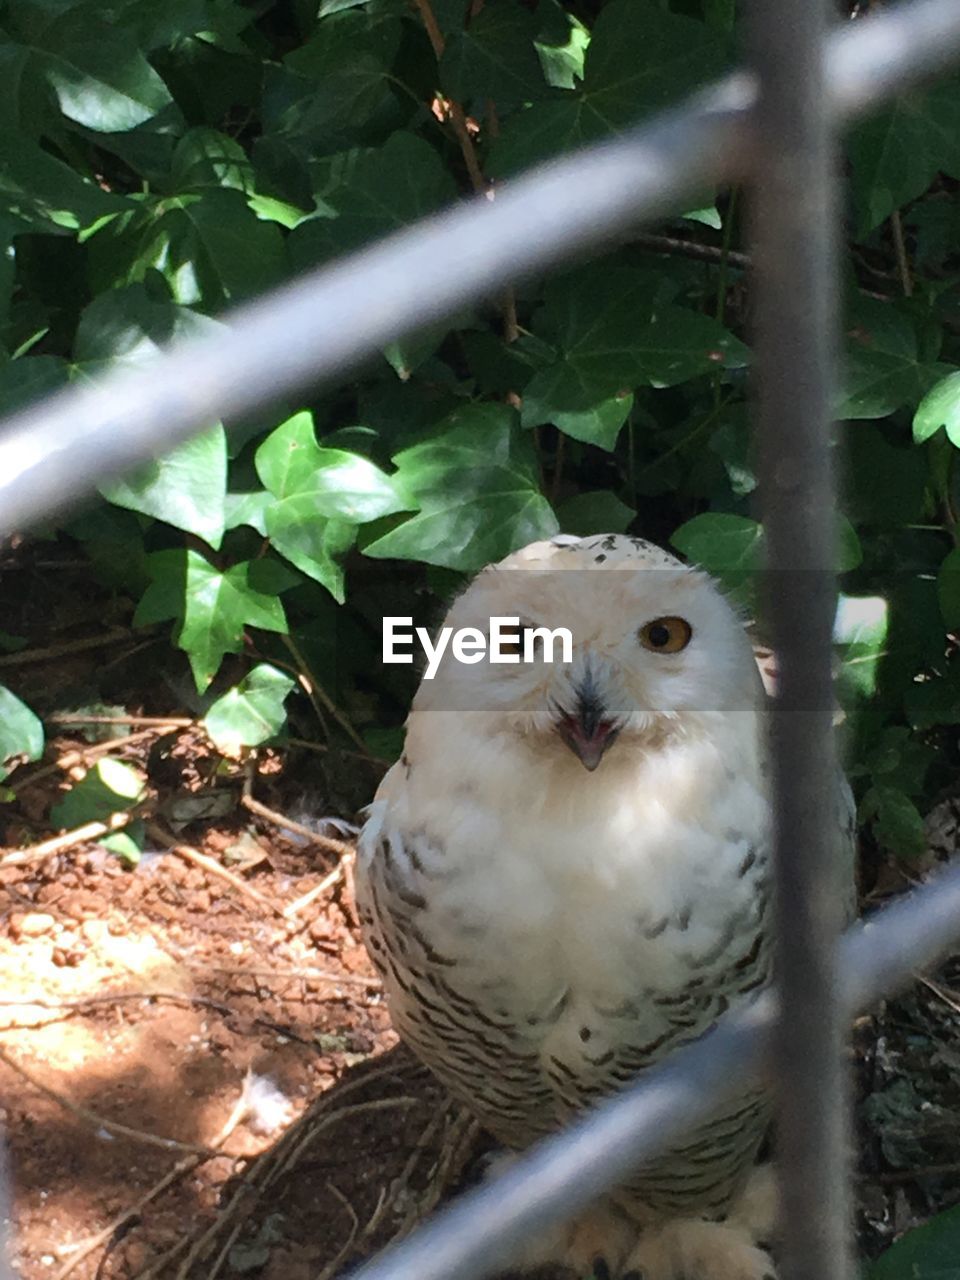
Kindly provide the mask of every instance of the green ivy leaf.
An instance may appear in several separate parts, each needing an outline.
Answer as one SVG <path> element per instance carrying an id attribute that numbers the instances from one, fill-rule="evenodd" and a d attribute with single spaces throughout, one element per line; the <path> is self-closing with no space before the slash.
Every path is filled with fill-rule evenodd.
<path id="1" fill-rule="evenodd" d="M 916 441 L 921 442 L 929 438 L 943 427 L 952 444 L 960 449 L 960 370 L 949 374 L 933 386 L 924 397 L 917 409 L 913 421 L 913 434 Z"/>
<path id="2" fill-rule="evenodd" d="M 653 0 L 611 0 L 598 15 L 585 56 L 582 87 L 574 90 L 556 90 L 556 97 L 505 119 L 500 139 L 492 147 L 488 169 L 496 176 L 523 168 L 561 150 L 610 136 L 650 113 L 664 109 L 690 91 L 717 77 L 727 62 L 727 37 L 698 21 L 666 10 Z"/>
<path id="3" fill-rule="evenodd" d="M 104 191 L 22 134 L 5 134 L 0 129 L 0 210 L 23 222 L 23 229 L 59 233 L 70 230 L 85 230 L 129 207 L 128 200 Z"/>
<path id="4" fill-rule="evenodd" d="M 752 427 L 744 404 L 733 404 L 720 416 L 718 425 L 709 438 L 709 447 L 722 461 L 732 493 L 740 497 L 751 494 L 757 487 L 756 464 L 753 454 L 753 438 Z"/>
<path id="5" fill-rule="evenodd" d="M 101 375 L 118 363 L 132 364 L 152 356 L 162 347 L 174 341 L 212 333 L 222 328 L 218 323 L 185 307 L 176 305 L 167 297 L 156 297 L 156 291 L 135 283 L 125 288 L 111 290 L 95 298 L 82 312 L 75 333 L 73 371 L 82 376 Z"/>
<path id="6" fill-rule="evenodd" d="M 869 1266 L 866 1280 L 960 1280 L 960 1206 L 956 1206 L 936 1215 L 925 1224 L 906 1233 Z"/>
<path id="7" fill-rule="evenodd" d="M 527 386 L 523 395 L 522 422 L 525 428 L 550 422 L 569 437 L 612 451 L 616 447 L 619 434 L 633 407 L 634 395 L 624 389 L 612 395 L 600 395 L 596 383 L 589 380 L 570 362 L 559 362 L 535 376 Z"/>
<path id="8" fill-rule="evenodd" d="M 955 548 L 949 552 L 943 560 L 938 573 L 937 586 L 941 613 L 946 627 L 952 631 L 960 627 L 960 548 Z"/>
<path id="9" fill-rule="evenodd" d="M 57 356 L 26 356 L 0 364 L 0 415 L 4 416 L 24 407 L 42 397 L 50 394 L 67 384 L 69 375 L 67 363 Z"/>
<path id="10" fill-rule="evenodd" d="M 574 14 L 566 12 L 556 0 L 547 0 L 539 5 L 537 15 L 540 21 L 540 27 L 534 43 L 547 84 L 557 88 L 574 89 L 579 81 L 583 79 L 585 55 L 590 42 L 590 31 Z"/>
<path id="11" fill-rule="evenodd" d="M 666 301 L 676 286 L 658 271 L 650 272 L 629 267 L 617 260 L 572 272 L 547 286 L 544 306 L 534 320 L 534 334 L 557 346 L 559 359 L 534 374 L 523 391 L 522 424 L 527 427 L 549 422 L 576 438 L 611 449 L 633 403 L 629 393 L 636 385 L 671 386 L 720 367 L 742 367 L 749 355 L 747 349 L 715 320 Z"/>
<path id="12" fill-rule="evenodd" d="M 273 511 L 290 501 L 295 504 L 300 517 L 317 516 L 363 523 L 404 509 L 405 499 L 388 476 L 362 455 L 338 449 L 322 448 L 316 444 L 312 415 L 302 411 L 277 427 L 258 448 L 255 461 L 259 479 L 278 501 Z"/>
<path id="13" fill-rule="evenodd" d="M 249 194 L 255 190 L 253 166 L 244 148 L 235 138 L 214 128 L 199 126 L 189 130 L 178 142 L 172 156 L 171 183 L 173 191 L 184 192 L 211 187 L 216 189 L 233 188 Z"/>
<path id="14" fill-rule="evenodd" d="M 311 415 L 303 411 L 276 428 L 256 451 L 256 466 L 259 477 L 274 499 L 265 509 L 265 529 L 275 549 L 299 569 L 325 586 L 339 602 L 344 596 L 343 572 L 340 562 L 355 540 L 356 525 L 408 508 L 411 504 L 397 489 L 393 481 L 365 457 L 343 450 L 318 447 Z"/>
<path id="15" fill-rule="evenodd" d="M 91 274 L 101 290 L 142 281 L 149 273 L 159 272 L 168 283 L 173 301 L 186 305 L 196 305 L 211 312 L 268 289 L 282 277 L 287 266 L 279 227 L 257 217 L 241 190 L 206 188 L 202 191 L 140 202 L 140 207 L 117 218 L 91 240 Z"/>
<path id="16" fill-rule="evenodd" d="M 477 569 L 532 540 L 550 536 L 558 530 L 557 520 L 538 487 L 535 460 L 529 439 L 518 432 L 515 411 L 500 404 L 471 404 L 454 412 L 438 427 L 435 436 L 394 456 L 401 483 L 418 501 L 421 511 L 364 548 L 367 555 L 379 558 L 410 558 L 438 566 L 468 571 Z"/>
<path id="17" fill-rule="evenodd" d="M 236 756 L 240 748 L 256 746 L 276 736 L 286 721 L 284 702 L 296 682 L 289 676 L 267 664 L 259 664 L 237 685 L 212 704 L 202 722 L 205 730 L 218 749 Z"/>
<path id="18" fill-rule="evenodd" d="M 435 210 L 455 197 L 456 189 L 453 180 L 434 149 L 421 139 L 405 132 L 395 132 L 383 147 L 358 157 L 337 188 L 324 193 L 323 207 L 318 215 L 299 224 L 289 236 L 289 250 L 294 268 L 304 270 L 330 258 L 350 251 L 369 241 L 380 238 Z"/>
<path id="19" fill-rule="evenodd" d="M 316 155 L 371 141 L 401 124 L 410 113 L 410 103 L 397 90 L 392 68 L 399 52 L 404 26 L 400 13 L 369 9 L 332 12 L 319 21 L 315 37 L 286 57 L 282 70 L 267 68 L 263 111 L 264 125 Z"/>
<path id="20" fill-rule="evenodd" d="M 147 557 L 147 568 L 152 580 L 135 611 L 134 626 L 175 619 L 178 623 L 175 643 L 187 652 L 198 690 L 203 692 L 216 674 L 226 653 L 241 652 L 247 625 L 285 634 L 288 629 L 283 606 L 275 593 L 276 583 L 269 579 L 276 567 L 264 561 L 239 563 L 222 572 L 191 548 L 156 552 Z"/>
<path id="21" fill-rule="evenodd" d="M 272 505 L 267 508 L 266 530 L 274 549 L 304 573 L 325 587 L 338 603 L 343 603 L 345 596 L 344 572 L 342 561 L 355 542 L 357 529 L 356 524 L 338 519 L 326 519 L 310 515 L 308 501 L 305 510 L 294 499 L 278 507 Z"/>
<path id="22" fill-rule="evenodd" d="M 451 98 L 461 103 L 489 99 L 503 109 L 544 95 L 547 89 L 534 41 L 540 24 L 537 16 L 513 0 L 489 0 L 467 27 L 461 26 L 448 37 L 439 68 L 441 89 Z"/>
<path id="23" fill-rule="evenodd" d="M 227 461 L 225 435 L 219 424 L 161 458 L 143 466 L 124 479 L 101 486 L 100 491 L 110 502 L 160 519 L 205 539 L 212 547 L 219 547 L 224 532 Z M 76 332 L 74 373 L 79 378 L 94 376 L 115 364 L 135 364 L 148 357 L 171 340 L 212 330 L 213 323 L 180 306 L 153 297 L 141 284 L 99 295 L 83 312 Z"/>
<path id="24" fill-rule="evenodd" d="M 669 541 L 687 558 L 713 574 L 752 573 L 761 569 L 764 563 L 763 530 L 759 522 L 734 514 L 712 512 L 696 516 L 675 531 Z M 863 557 L 856 532 L 847 520 L 840 518 L 837 539 L 837 571 L 844 572 L 856 567 Z"/>
<path id="25" fill-rule="evenodd" d="M 621 501 L 615 494 L 608 490 L 596 490 L 576 494 L 557 508 L 557 515 L 562 532 L 584 536 L 611 532 L 624 533 L 637 514 L 636 511 Z"/>
<path id="26" fill-rule="evenodd" d="M 44 5 L 18 0 L 19 24 L 15 22 L 14 31 L 23 31 L 29 23 L 28 49 L 32 64 L 25 69 L 25 74 L 43 76 L 55 94 L 65 117 L 94 131 L 113 132 L 127 131 L 150 119 L 174 102 L 165 84 L 147 60 L 131 34 L 115 24 L 102 20 L 90 7 L 54 14 L 44 12 Z"/>
<path id="27" fill-rule="evenodd" d="M 44 749 L 44 733 L 41 721 L 29 707 L 4 686 L 0 686 L 0 781 L 10 773 L 9 764 L 15 757 L 23 757 L 32 761 L 40 758 Z"/>
<path id="28" fill-rule="evenodd" d="M 145 795 L 144 779 L 138 771 L 123 761 L 107 757 L 98 761 L 50 811 L 51 822 L 57 827 L 69 829 L 91 822 L 107 822 L 114 814 L 124 812 L 139 803 Z"/>
<path id="29" fill-rule="evenodd" d="M 838 601 L 833 637 L 834 643 L 841 649 L 842 655 L 839 682 L 841 693 L 847 695 L 846 701 L 853 701 L 862 697 L 870 697 L 875 694 L 881 661 L 885 655 L 888 626 L 888 603 L 881 597 L 854 597 L 841 594 Z"/>
<path id="30" fill-rule="evenodd" d="M 224 525 L 227 530 L 246 525 L 254 529 L 263 537 L 267 537 L 266 524 L 266 515 L 273 501 L 271 494 L 266 489 L 242 493 L 226 493 L 225 498 L 225 520 Z"/>
<path id="31" fill-rule="evenodd" d="M 848 322 L 848 339 L 843 371 L 841 400 L 837 416 L 848 419 L 870 419 L 884 417 L 905 405 L 914 407 L 942 376 L 950 371 L 948 366 L 936 363 L 921 352 L 915 325 L 909 316 L 891 304 L 860 296 Z"/>
<path id="32" fill-rule="evenodd" d="M 225 496 L 227 472 L 226 438 L 223 428 L 219 426 L 194 437 L 157 461 L 145 464 L 123 479 L 99 487 L 99 492 L 109 501 L 119 506 L 158 518 L 178 528 L 194 533 L 214 548 L 219 548 L 225 528 Z"/>
<path id="33" fill-rule="evenodd" d="M 863 237 L 900 206 L 924 193 L 941 171 L 960 179 L 960 76 L 945 77 L 928 89 L 909 93 L 856 127 L 848 143 L 853 175 L 853 191 L 858 220 L 858 234 Z"/>
<path id="34" fill-rule="evenodd" d="M 899 855 L 908 857 L 923 854 L 926 844 L 922 817 L 910 797 L 898 788 L 886 785 L 874 785 L 868 790 L 859 806 L 860 818 L 871 822 L 876 837 L 884 847 Z"/>
<path id="35" fill-rule="evenodd" d="M 670 541 L 687 559 L 712 573 L 735 571 L 757 572 L 762 567 L 763 559 L 762 551 L 763 543 L 762 527 L 757 521 L 737 515 L 724 513 L 704 513 L 691 519 L 675 531 Z"/>

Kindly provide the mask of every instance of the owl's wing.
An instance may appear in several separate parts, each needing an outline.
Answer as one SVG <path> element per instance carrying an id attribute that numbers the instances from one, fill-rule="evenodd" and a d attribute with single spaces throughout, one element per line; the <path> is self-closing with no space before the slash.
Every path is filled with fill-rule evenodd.
<path id="1" fill-rule="evenodd" d="M 556 1095 L 541 1071 L 538 1041 L 520 1017 L 494 1007 L 477 989 L 476 976 L 457 955 L 443 953 L 430 936 L 431 895 L 447 876 L 445 850 L 437 839 L 415 830 L 384 830 L 374 815 L 361 837 L 357 870 L 357 902 L 366 946 L 381 976 L 395 1028 L 404 1041 L 448 1089 L 474 1113 L 485 1128 L 509 1146 L 524 1146 L 557 1127 Z M 483 939 L 473 939 L 470 951 L 482 953 Z"/>

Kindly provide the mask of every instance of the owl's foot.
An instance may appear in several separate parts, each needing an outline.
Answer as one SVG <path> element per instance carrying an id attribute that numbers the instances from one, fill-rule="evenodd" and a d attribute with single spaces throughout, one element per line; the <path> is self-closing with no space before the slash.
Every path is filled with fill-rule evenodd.
<path id="1" fill-rule="evenodd" d="M 756 1166 L 752 1171 L 750 1177 L 732 1206 L 726 1220 L 728 1224 L 739 1225 L 749 1232 L 755 1242 L 767 1244 L 775 1240 L 778 1211 L 778 1189 L 773 1165 L 769 1162 Z"/>
<path id="2" fill-rule="evenodd" d="M 678 1219 L 645 1231 L 622 1265 L 623 1280 L 704 1280 L 776 1280 L 776 1270 L 769 1253 L 756 1244 L 753 1234 L 743 1223 L 732 1220 L 717 1222 L 693 1219 Z"/>
<path id="3" fill-rule="evenodd" d="M 776 1267 L 767 1249 L 775 1237 L 778 1202 L 776 1181 L 772 1165 L 767 1163 L 754 1168 L 745 1186 L 731 1206 L 727 1217 L 721 1222 L 692 1219 L 676 1219 L 645 1229 L 624 1263 L 622 1280 L 776 1280 Z"/>
<path id="4" fill-rule="evenodd" d="M 593 1276 L 595 1280 L 619 1280 L 624 1270 L 624 1261 L 637 1240 L 637 1226 L 612 1205 L 601 1203 L 587 1210 L 561 1226 L 541 1234 L 527 1244 L 521 1253 L 513 1258 L 513 1266 L 521 1272 L 536 1271 L 545 1267 L 558 1268 L 580 1280 Z"/>

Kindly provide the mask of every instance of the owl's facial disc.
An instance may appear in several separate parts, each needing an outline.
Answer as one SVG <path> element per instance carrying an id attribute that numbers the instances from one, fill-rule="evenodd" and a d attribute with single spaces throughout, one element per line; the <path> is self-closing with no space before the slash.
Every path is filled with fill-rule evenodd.
<path id="1" fill-rule="evenodd" d="M 563 741 L 577 756 L 588 771 L 594 771 L 600 763 L 603 756 L 619 734 L 621 726 L 606 707 L 588 668 L 582 680 L 575 686 L 576 702 L 574 710 L 560 715 L 556 723 L 556 731 Z"/>

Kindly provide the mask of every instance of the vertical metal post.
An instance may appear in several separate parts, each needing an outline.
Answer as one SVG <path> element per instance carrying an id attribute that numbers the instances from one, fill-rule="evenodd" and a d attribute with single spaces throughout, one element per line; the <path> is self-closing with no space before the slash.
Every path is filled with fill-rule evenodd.
<path id="1" fill-rule="evenodd" d="M 831 448 L 836 326 L 836 160 L 824 68 L 824 45 L 832 0 L 750 0 L 749 15 L 750 52 L 761 83 L 756 122 L 758 148 L 754 174 L 755 312 L 762 499 L 768 551 L 767 602 L 779 664 L 779 695 L 772 713 L 772 734 L 777 886 L 778 974 L 783 1010 L 773 1044 L 778 1096 L 778 1158 L 781 1190 L 782 1274 L 785 1280 L 849 1280 L 851 1272 L 847 1162 L 847 1099 L 834 947 L 842 915 L 829 641 L 834 610 L 836 514 Z"/>

